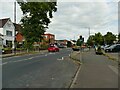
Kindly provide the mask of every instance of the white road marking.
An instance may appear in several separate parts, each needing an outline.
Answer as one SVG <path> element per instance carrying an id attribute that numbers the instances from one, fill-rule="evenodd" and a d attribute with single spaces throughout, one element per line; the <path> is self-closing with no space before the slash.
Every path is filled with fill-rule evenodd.
<path id="1" fill-rule="evenodd" d="M 4 65 L 8 63 L 9 63 L 22 62 L 23 61 L 32 60 L 33 58 L 40 57 L 48 56 L 48 54 L 57 54 L 55 53 L 50 53 L 46 54 L 41 56 L 42 55 L 40 55 L 28 58 L 20 60 L 12 61 L 13 60 L 3 63 L 4 64 L 0 64 L 0 65 Z M 14 57 L 9 57 L 8 58 L 4 58 L 4 60 L 6 60 Z M 65 58 L 61 57 L 63 58 L 58 60 L 63 60 Z M 20 56 L 15 56 L 15 57 L 19 57 Z M 1 61 L 2 61 L 2 60 L 1 59 Z"/>
<path id="2" fill-rule="evenodd" d="M 60 58 L 62 59 L 58 58 L 57 60 L 64 60 L 64 57 Z"/>
<path id="3" fill-rule="evenodd" d="M 111 65 L 108 65 L 109 68 L 118 75 L 118 69 Z"/>
<path id="4" fill-rule="evenodd" d="M 1 64 L 4 65 L 8 63 L 9 62 L 6 62 L 4 63 Z"/>
<path id="5" fill-rule="evenodd" d="M 44 55 L 47 56 L 47 54 Z"/>
<path id="6" fill-rule="evenodd" d="M 3 60 L 5 60 L 13 58 L 14 57 L 10 57 L 6 58 L 3 58 Z"/>
<path id="7" fill-rule="evenodd" d="M 31 58 L 27 58 L 29 59 L 33 59 L 35 57 L 29 57 Z"/>

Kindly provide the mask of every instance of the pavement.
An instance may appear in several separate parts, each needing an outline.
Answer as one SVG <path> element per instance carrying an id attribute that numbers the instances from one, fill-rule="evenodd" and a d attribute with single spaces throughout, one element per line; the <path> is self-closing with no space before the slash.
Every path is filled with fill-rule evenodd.
<path id="1" fill-rule="evenodd" d="M 101 55 L 96 55 L 94 51 L 94 50 L 89 51 L 91 52 L 83 52 L 81 56 L 82 56 L 81 59 L 82 59 L 82 63 L 79 69 L 78 68 L 78 72 L 77 72 L 72 85 L 71 84 L 71 88 L 118 88 L 118 63 L 116 61 L 110 60 L 105 56 Z"/>

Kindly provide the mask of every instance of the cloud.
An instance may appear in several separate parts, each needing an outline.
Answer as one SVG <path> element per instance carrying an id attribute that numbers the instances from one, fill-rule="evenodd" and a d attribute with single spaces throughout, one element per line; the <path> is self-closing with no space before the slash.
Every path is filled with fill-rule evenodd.
<path id="1" fill-rule="evenodd" d="M 0 7 L 1 5 L 0 10 L 0 18 L 10 18 L 14 23 L 14 2 L 13 1 L 15 0 L 8 0 L 8 2 L 3 1 L 1 2 L 0 0 Z M 17 16 L 16 20 L 17 18 L 17 23 L 19 23 L 22 16 L 22 12 L 19 5 L 17 3 L 16 6 L 16 18 Z"/>
<path id="2" fill-rule="evenodd" d="M 110 31 L 116 34 L 117 34 L 118 30 L 118 0 L 113 0 L 116 2 L 114 2 L 111 0 L 74 0 L 58 0 L 57 5 L 57 12 L 53 13 L 54 15 L 52 19 L 51 18 L 51 22 L 49 25 L 49 29 L 46 31 L 52 33 L 56 35 L 56 39 L 77 39 L 79 35 L 83 35 L 85 37 L 85 41 L 86 41 L 89 35 L 89 31 L 88 27 L 90 27 L 90 30 L 91 34 L 98 33 L 96 32 L 101 32 L 102 34 L 106 34 L 107 31 Z M 10 17 L 13 22 L 14 20 L 14 3 L 12 2 L 4 2 L 7 0 L 1 0 L 0 3 L 0 8 L 3 8 L 1 9 L 0 10 L 0 18 L 6 17 Z M 19 22 L 22 16 L 22 13 L 18 4 L 17 5 L 17 23 Z M 6 1 L 10 1 L 12 0 L 8 0 Z"/>
<path id="3" fill-rule="evenodd" d="M 118 27 L 117 24 L 118 20 L 117 15 L 117 11 L 118 7 L 116 2 L 83 2 L 58 2 L 58 8 L 57 12 L 55 12 L 54 16 L 48 30 L 46 31 L 51 32 L 56 34 L 56 39 L 63 39 L 65 38 L 72 39 L 70 38 L 75 39 L 73 38 L 74 36 L 79 37 L 76 35 L 83 35 L 85 38 L 86 41 L 88 37 L 88 27 L 92 28 L 91 29 L 91 34 L 98 32 L 100 32 L 104 34 L 104 32 L 111 31 L 115 33 L 119 31 L 118 30 L 116 27 Z M 108 29 L 109 27 L 109 30 Z M 59 33 L 60 32 L 62 33 Z M 63 37 L 60 37 L 61 36 Z"/>

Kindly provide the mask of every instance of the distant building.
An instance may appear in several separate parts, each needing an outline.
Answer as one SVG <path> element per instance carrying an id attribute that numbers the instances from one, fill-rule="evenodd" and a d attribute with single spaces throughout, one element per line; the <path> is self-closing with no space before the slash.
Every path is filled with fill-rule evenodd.
<path id="1" fill-rule="evenodd" d="M 73 44 L 71 45 L 76 45 L 77 41 L 75 40 L 71 40 L 69 41 Z"/>
<path id="2" fill-rule="evenodd" d="M 25 39 L 21 32 L 21 25 L 19 24 L 14 23 L 16 35 L 15 36 L 15 40 L 18 44 L 20 47 L 22 45 L 25 40 Z"/>
<path id="3" fill-rule="evenodd" d="M 43 37 L 44 41 L 47 43 L 51 44 L 55 43 L 55 35 L 54 34 L 46 33 L 48 34 L 44 34 Z"/>
<path id="4" fill-rule="evenodd" d="M 65 40 L 55 40 L 55 43 L 57 43 L 61 45 L 67 46 L 67 44 L 68 40 L 64 39 Z"/>
<path id="5" fill-rule="evenodd" d="M 11 18 L 6 18 L 4 19 L 0 19 L 0 32 L 3 36 L 3 45 L 7 46 L 8 47 L 14 48 L 15 46 L 14 42 L 15 38 L 15 27 L 11 20 L 9 19 Z"/>

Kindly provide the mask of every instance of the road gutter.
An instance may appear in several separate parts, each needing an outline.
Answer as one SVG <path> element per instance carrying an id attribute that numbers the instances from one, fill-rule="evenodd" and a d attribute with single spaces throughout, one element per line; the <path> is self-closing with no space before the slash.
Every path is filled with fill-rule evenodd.
<path id="1" fill-rule="evenodd" d="M 110 56 L 112 55 L 107 54 L 104 52 L 103 51 L 103 55 L 109 58 L 109 60 L 118 61 L 117 58 Z"/>
<path id="2" fill-rule="evenodd" d="M 33 52 L 25 53 L 27 52 L 15 54 L 5 55 L 7 56 L 2 55 L 2 58 L 4 58 L 16 56 L 20 56 L 27 55 L 31 55 L 40 53 L 47 52 L 47 50 L 42 51 L 44 52 L 40 51 L 41 52 Z"/>
<path id="3" fill-rule="evenodd" d="M 82 62 L 82 51 L 81 54 L 80 54 L 80 52 L 79 53 L 77 53 L 80 57 L 79 60 L 72 57 L 71 57 L 71 54 L 70 57 L 71 59 L 76 60 L 78 63 L 79 65 L 73 77 L 72 81 L 71 82 L 69 87 L 69 90 L 70 88 L 75 88 L 73 87 L 76 84 L 76 81 L 78 77 L 78 75 L 81 69 L 82 66 L 81 66 L 82 64 L 81 62 Z M 79 54 L 80 54 L 80 55 Z"/>
<path id="4" fill-rule="evenodd" d="M 81 65 L 79 65 L 78 69 L 77 69 L 72 81 L 71 82 L 69 88 L 68 86 L 69 90 L 71 88 L 75 88 L 73 87 L 75 83 L 76 85 L 75 81 L 76 82 L 78 75 L 81 69 Z"/>

